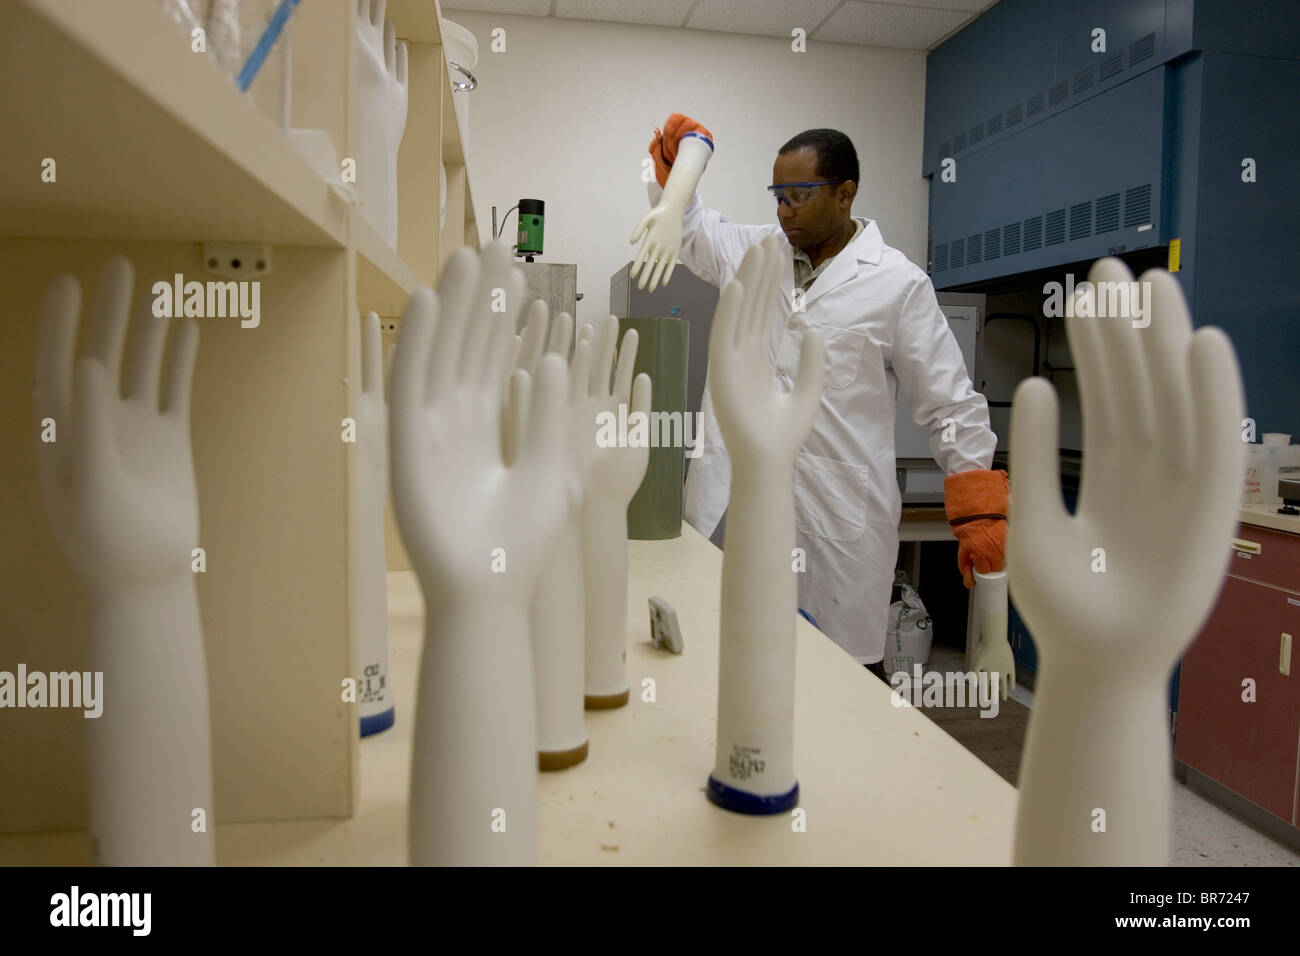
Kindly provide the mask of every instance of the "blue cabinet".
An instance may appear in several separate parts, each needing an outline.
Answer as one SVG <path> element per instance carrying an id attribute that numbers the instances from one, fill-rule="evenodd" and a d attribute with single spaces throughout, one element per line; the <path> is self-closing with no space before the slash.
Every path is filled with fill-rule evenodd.
<path id="1" fill-rule="evenodd" d="M 941 288 L 1159 245 L 1162 240 L 1162 118 L 1166 93 L 1164 70 L 1153 70 L 1136 77 L 1111 94 L 1093 97 L 1028 128 L 1003 144 L 970 153 L 954 162 L 955 183 L 935 174 L 930 181 L 930 271 L 934 285 Z"/>
<path id="2" fill-rule="evenodd" d="M 1256 420 L 1259 432 L 1300 433 L 1300 289 L 1296 284 L 1296 266 L 1300 259 L 1297 229 L 1300 222 L 1300 185 L 1296 178 L 1300 140 L 1300 60 L 1207 51 L 1176 67 L 1177 89 L 1186 89 L 1190 116 L 1178 139 L 1188 156 L 1176 163 L 1170 214 L 1178 216 L 1173 236 L 1181 238 L 1183 270 L 1178 274 L 1197 326 L 1216 325 L 1232 339 L 1242 372 L 1247 414 Z M 1254 165 L 1254 183 L 1242 180 L 1247 160 Z M 1300 48 L 1300 29 L 1294 41 Z"/>
<path id="3" fill-rule="evenodd" d="M 927 63 L 923 175 L 932 176 L 940 159 L 951 157 L 957 160 L 1010 138 L 1163 63 L 1187 43 L 1186 30 L 1166 26 L 1165 0 L 1002 0 L 930 54 Z"/>
<path id="4" fill-rule="evenodd" d="M 1165 0 L 1004 0 L 933 52 L 928 60 L 923 174 L 930 178 L 930 271 L 936 288 L 952 288 L 992 278 L 1156 246 L 1166 242 L 1162 227 L 1166 159 L 1162 134 L 1167 93 L 1163 64 L 1179 43 L 1178 31 L 1166 31 Z"/>
<path id="5" fill-rule="evenodd" d="M 927 268 L 937 291 L 988 291 L 987 283 L 1048 269 L 1179 243 L 1181 267 L 1177 275 L 1197 325 L 1219 325 L 1232 339 L 1240 362 L 1249 415 L 1260 431 L 1300 433 L 1300 408 L 1295 383 L 1300 364 L 1300 299 L 1293 280 L 1300 188 L 1293 173 L 1300 150 L 1300 1 L 1284 0 L 1002 0 L 928 56 L 923 172 L 930 180 L 930 230 Z M 1246 161 L 1254 162 L 1255 182 L 1242 180 Z"/>

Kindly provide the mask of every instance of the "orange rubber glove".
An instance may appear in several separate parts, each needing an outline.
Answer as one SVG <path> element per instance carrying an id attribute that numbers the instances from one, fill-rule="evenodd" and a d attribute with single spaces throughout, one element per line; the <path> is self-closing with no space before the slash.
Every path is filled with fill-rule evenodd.
<path id="1" fill-rule="evenodd" d="M 705 127 L 689 117 L 679 113 L 673 113 L 665 124 L 662 133 L 658 127 L 654 128 L 654 136 L 648 148 L 649 152 L 655 163 L 656 179 L 661 187 L 666 187 L 668 176 L 675 158 L 680 138 L 685 133 L 697 131 L 713 140 L 713 134 Z"/>
<path id="2" fill-rule="evenodd" d="M 947 475 L 944 484 L 946 513 L 959 543 L 958 562 L 966 589 L 974 588 L 972 569 L 984 574 L 1005 569 L 1005 552 L 1009 503 L 1009 485 L 1007 472 L 1000 470 L 976 470 Z"/>

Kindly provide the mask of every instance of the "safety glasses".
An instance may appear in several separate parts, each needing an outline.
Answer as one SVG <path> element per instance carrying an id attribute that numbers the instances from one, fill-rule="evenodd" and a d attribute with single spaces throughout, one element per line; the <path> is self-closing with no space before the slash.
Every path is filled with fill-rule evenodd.
<path id="1" fill-rule="evenodd" d="M 819 187 L 839 184 L 847 180 L 834 180 L 830 181 L 778 184 L 767 187 L 768 191 L 772 193 L 778 204 L 783 203 L 792 207 L 799 207 L 816 197 L 819 193 Z"/>

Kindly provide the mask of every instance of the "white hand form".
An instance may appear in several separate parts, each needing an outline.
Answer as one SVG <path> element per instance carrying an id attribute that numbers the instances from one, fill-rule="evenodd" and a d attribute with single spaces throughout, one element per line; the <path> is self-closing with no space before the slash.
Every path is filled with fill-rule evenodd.
<path id="1" fill-rule="evenodd" d="M 617 423 L 620 405 L 626 407 L 628 419 L 636 412 L 648 417 L 651 403 L 651 382 L 648 375 L 642 374 L 633 379 L 638 343 L 638 333 L 631 329 L 625 334 L 617 356 L 617 368 L 613 368 L 619 325 L 616 317 L 610 316 L 600 323 L 599 334 L 592 333 L 590 339 L 598 340 L 591 370 L 587 401 L 587 413 L 592 432 L 591 460 L 588 472 L 587 502 L 605 501 L 619 502 L 624 510 L 642 482 L 649 459 L 649 446 L 611 443 L 603 444 L 596 440 L 600 416 Z"/>
<path id="2" fill-rule="evenodd" d="M 748 249 L 735 279 L 723 289 L 710 335 L 708 375 L 721 434 L 733 463 L 722 575 L 717 760 L 707 790 L 710 799 L 725 808 L 748 813 L 784 813 L 798 800 L 793 766 L 794 659 L 797 588 L 792 559 L 794 544 L 793 460 L 806 439 L 820 403 L 826 349 L 820 334 L 809 330 L 802 341 L 798 377 L 791 392 L 783 391 L 774 376 L 769 356 L 769 328 L 777 307 L 777 289 L 783 253 L 774 237 Z"/>
<path id="3" fill-rule="evenodd" d="M 519 436 L 526 427 L 525 417 L 527 408 L 511 399 L 515 394 L 511 388 L 514 370 L 521 369 L 531 378 L 535 375 L 545 347 L 545 341 L 549 310 L 544 300 L 535 299 L 528 306 L 523 332 L 515 335 L 502 374 L 503 403 L 502 432 L 503 460 L 508 465 L 513 462 Z"/>
<path id="4" fill-rule="evenodd" d="M 973 571 L 975 586 L 972 596 L 979 629 L 980 639 L 971 663 L 976 674 L 987 674 L 989 682 L 996 679 L 1002 701 L 1006 700 L 1015 686 L 1015 666 L 1014 655 L 1008 640 L 1008 573 L 1005 569 L 997 572 L 985 573 Z"/>
<path id="5" fill-rule="evenodd" d="M 89 337 L 88 353 L 78 360 L 74 357 L 81 304 L 80 285 L 71 276 L 56 277 L 47 291 L 38 333 L 34 408 L 38 417 L 55 420 L 57 440 L 40 447 L 39 474 L 47 515 L 64 554 L 92 593 L 111 595 L 125 588 L 153 586 L 160 577 L 190 579 L 191 550 L 198 545 L 199 512 L 190 438 L 190 394 L 198 342 L 198 324 L 193 320 L 178 322 L 166 360 L 163 352 L 170 319 L 153 317 L 143 296 L 124 369 L 123 364 L 134 275 L 130 262 L 118 256 L 108 263 L 100 279 Z M 166 379 L 158 396 L 165 363 Z"/>
<path id="6" fill-rule="evenodd" d="M 405 42 L 397 43 L 393 21 L 385 18 L 386 0 L 356 0 L 355 28 L 358 56 L 360 134 L 358 138 L 358 185 L 362 206 L 380 234 L 395 248 L 397 239 L 397 155 L 406 123 L 408 100 L 408 49 Z"/>
<path id="7" fill-rule="evenodd" d="M 972 666 L 975 672 L 988 674 L 996 678 L 1001 700 L 1006 700 L 1015 686 L 1015 667 L 1014 654 L 1005 636 L 993 635 L 982 640 L 974 658 Z"/>
<path id="8" fill-rule="evenodd" d="M 712 148 L 702 137 L 687 135 L 681 138 L 674 161 L 658 205 L 645 216 L 634 231 L 629 241 L 633 244 L 644 235 L 644 240 L 629 273 L 630 280 L 640 276 L 638 288 L 644 289 L 649 279 L 649 289 L 652 293 L 661 281 L 666 285 L 670 279 L 682 246 L 683 236 L 683 217 L 702 174 L 713 152 Z"/>
<path id="9" fill-rule="evenodd" d="M 1221 331 L 1208 327 L 1194 333 L 1178 281 L 1162 270 L 1150 270 L 1141 276 L 1148 289 L 1149 327 L 1134 327 L 1138 314 L 1065 320 L 1081 393 L 1084 433 L 1083 472 L 1076 514 L 1066 513 L 1057 482 L 1058 421 L 1055 391 L 1044 379 L 1032 378 L 1017 387 L 1012 413 L 1011 476 L 1013 490 L 1007 554 L 1012 595 L 1039 647 L 1041 667 L 1022 771 L 1015 855 L 1017 864 L 1167 864 L 1171 769 L 1164 688 L 1173 664 L 1205 618 L 1219 590 L 1239 509 L 1242 474 L 1242 387 L 1231 343 Z M 1102 259 L 1091 268 L 1089 281 L 1130 284 L 1133 277 L 1119 260 Z M 1093 828 L 1098 807 L 1108 815 L 1104 833 Z"/>
<path id="10" fill-rule="evenodd" d="M 566 399 L 566 427 L 564 440 L 567 446 L 564 466 L 567 476 L 569 520 L 576 521 L 587 484 L 588 471 L 594 451 L 590 423 L 587 418 L 587 401 L 592 353 L 592 342 L 589 334 L 580 335 L 575 345 L 573 339 L 574 319 L 567 313 L 560 313 L 552 330 L 546 355 L 568 356 L 571 344 L 573 351 L 569 363 L 568 389 Z"/>
<path id="11" fill-rule="evenodd" d="M 649 291 L 654 292 L 662 280 L 665 286 L 671 278 L 682 243 L 682 211 L 676 205 L 662 201 L 647 214 L 638 225 L 628 241 L 634 244 L 644 235 L 643 241 L 629 273 L 629 279 L 640 277 L 638 288 L 644 290 L 649 282 Z"/>
<path id="12" fill-rule="evenodd" d="M 358 642 L 360 670 L 357 676 L 363 735 L 385 729 L 389 721 L 380 717 L 394 706 L 388 674 L 387 609 L 387 566 L 384 533 L 384 515 L 388 494 L 388 462 L 387 449 L 388 409 L 385 401 L 381 328 L 378 314 L 369 311 L 361 322 L 360 389 L 356 397 L 357 459 L 357 598 L 359 629 Z"/>
<path id="13" fill-rule="evenodd" d="M 523 303 L 523 274 L 512 266 L 508 245 L 493 243 L 480 259 L 469 249 L 458 249 L 446 266 L 437 294 L 424 288 L 411 298 L 393 361 L 390 427 L 394 505 L 408 552 L 423 584 L 439 596 L 485 598 L 511 588 L 510 582 L 535 576 L 565 518 L 570 490 L 562 443 L 570 427 L 565 397 L 570 390 L 562 361 L 548 358 L 539 363 L 535 386 L 526 373 L 515 372 L 510 387 L 527 418 L 517 458 L 508 469 L 502 459 L 500 382 L 509 352 L 514 316 L 492 312 L 492 289 L 505 288 L 508 302 Z M 486 548 L 500 546 L 506 550 L 509 574 L 493 573 Z M 467 559 L 482 550 L 482 560 Z"/>
<path id="14" fill-rule="evenodd" d="M 559 770 L 583 760 L 587 752 L 587 737 L 583 718 L 584 654 L 584 586 L 579 518 L 592 454 L 591 426 L 586 416 L 591 350 L 591 341 L 584 336 L 575 345 L 569 371 L 561 466 L 565 486 L 566 519 L 532 601 L 531 632 L 536 676 L 540 764 L 543 770 Z M 541 361 L 552 361 L 567 355 L 574 325 L 568 313 L 561 313 L 551 334 L 551 351 Z"/>
<path id="15" fill-rule="evenodd" d="M 198 342 L 198 326 L 192 319 L 177 323 L 169 351 L 165 350 L 169 319 L 152 316 L 144 296 L 123 362 L 133 282 L 131 263 L 121 257 L 109 261 L 100 281 L 89 336 L 89 353 L 77 361 L 74 354 L 81 303 L 80 286 L 70 276 L 60 276 L 49 285 L 38 330 L 34 406 L 38 422 L 53 419 L 55 440 L 37 448 L 42 498 L 61 550 L 91 594 L 87 671 L 102 674 L 102 715 L 89 723 L 90 815 L 98 862 L 113 865 L 209 865 L 214 861 L 211 827 L 196 833 L 191 826 L 198 809 L 214 820 L 208 692 L 202 630 L 190 552 L 198 546 L 199 514 L 190 436 L 190 399 Z"/>
<path id="16" fill-rule="evenodd" d="M 594 332 L 584 328 L 588 340 L 597 342 L 586 402 L 586 414 L 592 447 L 587 489 L 581 513 L 585 609 L 584 694 L 588 707 L 620 706 L 627 701 L 626 632 L 627 579 L 627 506 L 643 480 L 649 458 L 649 445 L 625 443 L 616 426 L 620 419 L 649 418 L 652 384 L 645 373 L 633 378 L 639 334 L 633 329 L 626 333 L 618 353 L 617 370 L 612 369 L 619 326 L 617 318 L 608 315 Z"/>
<path id="17" fill-rule="evenodd" d="M 537 861 L 536 722 L 534 679 L 529 638 L 529 606 L 542 568 L 567 520 L 569 493 L 565 438 L 568 421 L 566 368 L 557 356 L 540 360 L 535 384 L 523 370 L 514 372 L 511 397 L 523 422 L 515 458 L 507 465 L 502 448 L 502 380 L 511 351 L 516 316 L 524 301 L 524 281 L 505 243 L 493 243 L 480 258 L 466 247 L 454 252 L 443 271 L 437 294 L 424 288 L 411 298 L 392 365 L 389 438 L 395 515 L 426 600 L 426 631 L 420 672 L 412 771 L 409 851 L 412 864 L 519 865 Z M 492 311 L 502 288 L 510 308 L 505 314 Z"/>
<path id="18" fill-rule="evenodd" d="M 795 453 L 802 447 L 819 406 L 825 359 L 825 347 L 820 334 L 807 333 L 802 341 L 798 374 L 792 391 L 784 391 L 774 377 L 769 354 L 769 331 L 779 283 L 781 248 L 771 236 L 747 251 L 735 281 L 727 286 L 718 305 L 709 344 L 709 372 L 713 403 L 728 454 L 743 470 L 791 467 Z"/>
<path id="19" fill-rule="evenodd" d="M 368 468 L 378 476 L 380 487 L 386 496 L 388 471 L 387 448 L 388 412 L 384 389 L 384 360 L 380 317 L 372 311 L 365 314 L 361 330 L 361 389 L 357 396 L 358 430 L 358 444 L 362 459 Z"/>

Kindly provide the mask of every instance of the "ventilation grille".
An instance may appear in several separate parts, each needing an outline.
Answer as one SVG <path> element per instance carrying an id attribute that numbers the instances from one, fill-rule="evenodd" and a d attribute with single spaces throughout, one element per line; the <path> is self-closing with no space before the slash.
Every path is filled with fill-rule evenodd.
<path id="1" fill-rule="evenodd" d="M 1121 193 L 1112 193 L 1090 201 L 1073 204 L 1068 209 L 1060 209 L 988 230 L 935 247 L 933 257 L 933 272 L 940 272 L 1035 251 L 1050 246 L 1115 231 L 1120 228 Z M 1126 191 L 1123 195 L 1125 228 L 1149 224 L 1152 185 L 1147 184 Z"/>
<path id="2" fill-rule="evenodd" d="M 1087 237 L 1092 234 L 1092 203 L 1088 201 L 1071 206 L 1069 218 L 1070 222 L 1070 240 L 1073 241 Z"/>
<path id="3" fill-rule="evenodd" d="M 993 259 L 998 258 L 1000 253 L 1000 230 L 996 228 L 985 231 L 983 239 L 984 249 L 984 260 L 987 261 Z"/>
<path id="4" fill-rule="evenodd" d="M 1023 244 L 1024 251 L 1032 251 L 1042 248 L 1042 216 L 1036 216 L 1024 221 Z"/>
<path id="5" fill-rule="evenodd" d="M 1020 252 L 1021 230 L 1021 224 L 1017 222 L 1002 227 L 1002 249 L 1003 255 L 1008 256 L 1016 255 Z"/>
<path id="6" fill-rule="evenodd" d="M 1095 230 L 1097 234 L 1114 231 L 1119 228 L 1119 213 L 1120 197 L 1118 193 L 1099 198 L 1096 202 L 1095 213 Z"/>
<path id="7" fill-rule="evenodd" d="M 1151 189 L 1150 184 L 1128 190 L 1125 195 L 1125 203 L 1124 224 L 1125 228 L 1144 225 L 1150 223 L 1151 195 Z"/>
<path id="8" fill-rule="evenodd" d="M 1018 103 L 1006 109 L 1004 116 L 996 116 L 954 137 L 951 143 L 952 151 L 947 150 L 949 143 L 940 148 L 940 161 L 997 134 L 1003 130 L 1041 113 L 1048 107 L 1055 107 L 1066 101 L 1071 95 L 1080 95 L 1123 72 L 1124 53 L 1120 51 L 1107 56 L 1096 69 L 1090 66 L 1075 73 L 1070 81 L 1062 80 L 1052 84 L 1046 94 L 1039 92 L 1031 96 L 1022 104 Z M 1155 49 L 1155 34 L 1151 33 L 1133 42 L 1128 49 L 1128 61 L 1130 67 L 1153 56 Z"/>
<path id="9" fill-rule="evenodd" d="M 1049 246 L 1063 242 L 1065 237 L 1065 209 L 1048 212 L 1045 218 L 1045 231 L 1046 235 L 1045 244 Z"/>
<path id="10" fill-rule="evenodd" d="M 1128 52 L 1128 60 L 1130 68 L 1135 65 L 1153 56 L 1155 48 L 1155 34 L 1151 33 L 1133 42 L 1130 46 Z"/>

